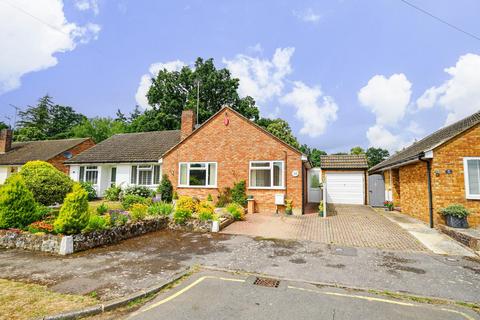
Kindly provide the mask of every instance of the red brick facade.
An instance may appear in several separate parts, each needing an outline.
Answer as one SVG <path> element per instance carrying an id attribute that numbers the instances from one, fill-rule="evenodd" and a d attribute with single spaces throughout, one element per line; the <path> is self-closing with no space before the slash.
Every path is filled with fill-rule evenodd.
<path id="1" fill-rule="evenodd" d="M 229 108 L 225 108 L 216 115 L 181 143 L 165 154 L 163 158 L 162 172 L 168 175 L 175 189 L 179 195 L 195 196 L 204 199 L 211 193 L 215 200 L 220 190 L 226 187 L 232 187 L 234 183 L 244 179 L 247 183 L 247 195 L 253 195 L 257 212 L 273 211 L 277 208 L 274 203 L 275 194 L 283 193 L 287 199 L 293 199 L 294 214 L 301 214 L 303 209 L 303 177 L 305 173 L 300 153 L 272 136 Z M 257 160 L 284 161 L 285 189 L 281 190 L 259 189 L 253 189 L 249 187 L 249 162 Z M 217 188 L 198 188 L 178 187 L 179 177 L 179 162 L 217 162 Z"/>
<path id="2" fill-rule="evenodd" d="M 94 146 L 95 144 L 92 139 L 88 139 L 72 148 L 68 150 L 66 150 L 60 154 L 46 161 L 50 163 L 54 166 L 59 170 L 63 172 L 68 175 L 69 173 L 69 166 L 64 164 L 64 161 L 68 160 L 68 158 L 66 158 L 64 154 L 65 152 L 69 152 L 74 156 Z"/>
<path id="3" fill-rule="evenodd" d="M 463 204 L 471 213 L 468 219 L 471 226 L 480 226 L 480 200 L 466 199 L 463 157 L 480 157 L 480 125 L 478 125 L 452 139 L 446 143 L 434 149 L 434 156 L 431 162 L 434 223 L 445 224 L 444 218 L 439 214 L 440 209 L 452 204 Z M 392 190 L 394 202 L 401 206 L 403 212 L 425 221 L 429 221 L 429 213 L 426 162 L 417 162 L 398 168 L 398 178 L 392 169 L 392 175 L 393 185 Z M 384 172 L 385 178 L 390 174 L 388 170 Z M 448 175 L 445 170 L 452 170 Z M 399 183 L 396 188 L 396 179 Z"/>

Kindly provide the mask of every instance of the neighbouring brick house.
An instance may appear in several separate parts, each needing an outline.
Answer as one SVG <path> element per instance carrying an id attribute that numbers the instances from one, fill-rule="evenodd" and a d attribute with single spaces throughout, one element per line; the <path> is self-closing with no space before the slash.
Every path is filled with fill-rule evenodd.
<path id="1" fill-rule="evenodd" d="M 256 211 L 276 211 L 275 196 L 280 195 L 292 200 L 294 214 L 302 214 L 307 201 L 306 190 L 307 170 L 311 168 L 307 157 L 298 150 L 279 139 L 229 107 L 224 107 L 203 124 L 195 128 L 195 113 L 191 110 L 186 110 L 182 113 L 181 130 L 150 132 L 115 135 L 66 162 L 70 167 L 70 176 L 76 181 L 89 181 L 93 183 L 100 195 L 112 184 L 124 186 L 133 185 L 143 185 L 154 189 L 158 186 L 162 174 L 168 175 L 178 195 L 195 196 L 204 200 L 210 193 L 215 200 L 219 192 L 226 187 L 232 187 L 235 182 L 246 180 L 247 194 L 255 198 Z M 279 210 L 285 209 L 280 205 Z"/>
<path id="2" fill-rule="evenodd" d="M 22 142 L 12 142 L 12 131 L 8 129 L 4 129 L 0 131 L 0 184 L 4 182 L 9 175 L 18 171 L 27 161 L 40 160 L 48 162 L 55 166 L 59 170 L 67 174 L 69 173 L 69 167 L 63 162 L 78 154 L 94 146 L 94 142 L 89 138 L 68 139 L 54 140 L 49 140 Z"/>
<path id="3" fill-rule="evenodd" d="M 462 204 L 472 213 L 468 219 L 471 226 L 480 226 L 480 111 L 466 118 L 439 130 L 397 153 L 369 170 L 370 174 L 380 173 L 384 175 L 385 187 L 385 198 L 394 202 L 395 206 L 400 208 L 402 212 L 429 222 L 430 210 L 433 214 L 433 222 L 444 224 L 444 219 L 439 213 L 440 209 L 452 204 Z M 432 206 L 428 202 L 431 195 Z M 429 177 L 431 181 L 431 188 L 429 188 Z"/>

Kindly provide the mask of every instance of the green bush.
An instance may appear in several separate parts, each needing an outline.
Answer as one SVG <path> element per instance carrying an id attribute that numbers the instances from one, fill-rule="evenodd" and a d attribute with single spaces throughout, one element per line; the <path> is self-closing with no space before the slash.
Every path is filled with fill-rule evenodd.
<path id="1" fill-rule="evenodd" d="M 213 200 L 213 198 L 211 194 L 208 194 L 207 197 L 207 201 L 208 201 L 212 202 Z"/>
<path id="2" fill-rule="evenodd" d="M 136 203 L 145 204 L 147 199 L 141 196 L 131 194 L 123 197 L 121 203 L 122 201 L 122 207 L 126 210 L 130 209 L 131 206 Z"/>
<path id="3" fill-rule="evenodd" d="M 153 203 L 148 209 L 148 214 L 155 216 L 168 216 L 172 213 L 174 208 L 172 204 L 165 202 L 156 202 L 158 203 Z"/>
<path id="4" fill-rule="evenodd" d="M 101 205 L 96 208 L 96 210 L 97 214 L 101 215 L 105 214 L 108 210 L 108 206 L 104 203 L 101 204 Z"/>
<path id="5" fill-rule="evenodd" d="M 95 189 L 92 183 L 88 182 L 81 182 L 81 185 L 83 189 L 87 192 L 88 196 L 88 200 L 91 201 L 95 200 L 97 198 L 97 194 Z"/>
<path id="6" fill-rule="evenodd" d="M 231 188 L 227 187 L 224 187 L 219 193 L 217 197 L 217 201 L 216 206 L 219 207 L 225 207 L 227 204 L 232 202 L 232 192 Z"/>
<path id="7" fill-rule="evenodd" d="M 86 227 L 89 221 L 88 194 L 79 184 L 74 184 L 72 193 L 67 194 L 59 214 L 54 223 L 54 229 L 56 233 L 73 234 L 78 233 Z"/>
<path id="8" fill-rule="evenodd" d="M 68 176 L 58 170 L 52 164 L 42 161 L 29 161 L 21 169 L 19 173 L 23 178 L 28 189 L 33 193 L 35 200 L 39 203 L 47 206 L 62 202 L 68 193 L 72 191 L 73 181 Z"/>
<path id="9" fill-rule="evenodd" d="M 233 189 L 232 187 L 231 194 L 232 202 L 240 204 L 242 206 L 246 206 L 247 202 L 246 188 L 246 184 L 245 179 L 234 184 Z"/>
<path id="10" fill-rule="evenodd" d="M 177 192 L 175 190 L 173 193 L 172 199 L 174 200 L 178 200 L 179 197 Z"/>
<path id="11" fill-rule="evenodd" d="M 105 190 L 104 196 L 105 198 L 106 199 L 110 201 L 118 201 L 120 198 L 120 194 L 122 190 L 120 186 L 111 186 Z"/>
<path id="12" fill-rule="evenodd" d="M 94 231 L 103 230 L 107 228 L 108 222 L 106 218 L 102 216 L 95 214 L 91 214 L 89 218 L 87 226 L 83 229 L 83 232 L 90 232 Z"/>
<path id="13" fill-rule="evenodd" d="M 198 212 L 198 219 L 202 221 L 214 220 L 214 216 L 215 216 L 214 212 L 206 208 L 201 208 Z"/>
<path id="14" fill-rule="evenodd" d="M 173 188 L 172 184 L 169 179 L 167 174 L 163 174 L 161 181 L 157 189 L 157 191 L 160 195 L 162 201 L 168 202 L 172 202 L 173 192 Z"/>
<path id="15" fill-rule="evenodd" d="M 3 186 L 0 187 L 0 228 L 23 228 L 35 221 L 38 220 L 39 215 L 37 210 L 37 206 L 32 193 L 27 187 L 22 176 L 16 174 L 9 177 Z"/>
<path id="16" fill-rule="evenodd" d="M 182 208 L 179 209 L 177 208 L 174 214 L 174 219 L 175 223 L 179 224 L 183 224 L 184 223 L 189 219 L 191 218 L 192 214 L 192 213 L 190 210 Z"/>
<path id="17" fill-rule="evenodd" d="M 136 195 L 145 198 L 153 197 L 154 193 L 150 188 L 143 186 L 138 186 L 134 185 L 136 186 L 131 186 L 124 189 L 121 193 L 121 198 L 122 198 L 128 195 Z"/>
<path id="18" fill-rule="evenodd" d="M 459 218 L 463 218 L 468 216 L 470 213 L 463 205 L 459 204 L 454 204 L 440 210 L 440 213 L 445 216 L 454 216 Z"/>
<path id="19" fill-rule="evenodd" d="M 192 214 L 196 211 L 198 203 L 198 200 L 195 199 L 191 197 L 185 196 L 181 196 L 176 203 L 176 209 L 179 210 L 188 210 Z"/>
<path id="20" fill-rule="evenodd" d="M 226 209 L 229 214 L 235 219 L 233 220 L 244 220 L 244 208 L 240 205 L 237 203 L 231 203 L 227 205 Z"/>
<path id="21" fill-rule="evenodd" d="M 133 222 L 134 221 L 143 220 L 147 215 L 148 206 L 144 204 L 140 203 L 136 203 L 132 205 L 130 209 L 130 216 Z"/>
<path id="22" fill-rule="evenodd" d="M 292 208 L 293 200 L 291 199 L 285 199 L 285 213 L 288 215 L 292 215 L 293 211 L 293 206 Z"/>

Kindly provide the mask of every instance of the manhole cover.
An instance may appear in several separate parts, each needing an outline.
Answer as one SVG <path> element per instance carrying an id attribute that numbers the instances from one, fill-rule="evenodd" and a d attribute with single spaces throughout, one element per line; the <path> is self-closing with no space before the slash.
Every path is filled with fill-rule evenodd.
<path id="1" fill-rule="evenodd" d="M 260 277 L 256 277 L 256 278 L 253 284 L 256 285 L 260 286 L 269 287 L 278 288 L 280 284 L 280 281 L 275 279 L 265 278 Z"/>

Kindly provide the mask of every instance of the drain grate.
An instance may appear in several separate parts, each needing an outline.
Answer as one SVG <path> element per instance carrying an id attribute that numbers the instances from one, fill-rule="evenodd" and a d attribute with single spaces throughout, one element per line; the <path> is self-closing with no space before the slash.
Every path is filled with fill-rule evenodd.
<path id="1" fill-rule="evenodd" d="M 256 277 L 256 278 L 253 284 L 256 285 L 260 286 L 269 287 L 278 288 L 280 284 L 280 281 L 275 279 L 265 278 L 260 277 Z"/>

